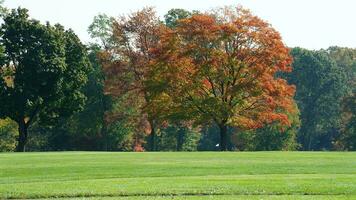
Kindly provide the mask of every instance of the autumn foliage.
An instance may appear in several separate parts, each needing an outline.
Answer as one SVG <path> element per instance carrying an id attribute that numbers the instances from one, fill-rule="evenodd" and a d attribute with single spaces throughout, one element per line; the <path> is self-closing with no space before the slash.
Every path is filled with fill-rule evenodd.
<path id="1" fill-rule="evenodd" d="M 114 24 L 114 39 L 116 43 L 113 48 L 103 52 L 104 65 L 107 77 L 106 84 L 106 91 L 111 94 L 118 95 L 129 92 L 134 94 L 132 101 L 141 101 L 142 115 L 146 117 L 153 132 L 158 118 L 174 119 L 184 121 L 193 121 L 197 124 L 212 122 L 216 123 L 220 129 L 220 150 L 227 150 L 227 145 L 229 138 L 227 131 L 228 127 L 235 127 L 239 129 L 255 129 L 276 121 L 285 125 L 291 125 L 286 113 L 295 111 L 293 100 L 295 88 L 282 79 L 278 77 L 278 73 L 291 71 L 291 59 L 288 48 L 284 45 L 278 32 L 267 23 L 252 14 L 247 10 L 238 7 L 218 9 L 204 14 L 195 14 L 188 18 L 179 20 L 176 27 L 170 28 L 159 23 L 152 10 L 148 9 L 138 12 L 128 18 L 122 18 Z"/>
<path id="2" fill-rule="evenodd" d="M 284 45 L 278 32 L 273 29 L 270 25 L 242 8 L 225 8 L 206 14 L 199 14 L 179 21 L 177 28 L 173 30 L 165 27 L 161 32 L 159 46 L 153 49 L 157 59 L 151 64 L 155 69 L 152 77 L 157 84 L 161 83 L 162 92 L 170 96 L 173 102 L 172 109 L 176 112 L 180 112 L 187 117 L 200 122 L 213 121 L 219 126 L 221 140 L 220 144 L 221 150 L 226 150 L 228 141 L 227 130 L 228 125 L 242 129 L 255 129 L 276 121 L 286 125 L 290 124 L 286 112 L 294 112 L 293 99 L 295 88 L 282 79 L 278 78 L 277 72 L 291 72 L 291 59 L 288 48 Z"/>
<path id="3" fill-rule="evenodd" d="M 131 123 L 136 125 L 136 129 L 134 138 L 135 142 L 135 150 L 142 149 L 143 138 L 147 135 L 151 135 L 151 150 L 154 150 L 154 138 L 156 122 L 155 116 L 148 113 L 145 110 L 150 103 L 149 91 L 145 89 L 144 83 L 148 78 L 148 74 L 150 70 L 149 64 L 153 57 L 150 50 L 156 46 L 158 42 L 158 34 L 159 20 L 152 8 L 146 8 L 127 16 L 122 16 L 113 22 L 113 27 L 112 44 L 98 55 L 100 59 L 105 72 L 105 93 L 117 97 L 124 97 L 123 106 L 136 108 L 138 113 L 136 114 L 121 112 L 113 112 L 108 115 L 108 120 L 116 120 L 122 118 L 130 118 Z"/>

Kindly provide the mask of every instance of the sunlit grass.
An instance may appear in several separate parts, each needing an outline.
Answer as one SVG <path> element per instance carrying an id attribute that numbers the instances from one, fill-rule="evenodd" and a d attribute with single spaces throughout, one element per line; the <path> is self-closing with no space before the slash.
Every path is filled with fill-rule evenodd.
<path id="1" fill-rule="evenodd" d="M 20 154 L 14 153 L 0 154 L 0 198 L 25 199 L 54 198 L 77 199 L 206 199 L 212 198 L 217 199 L 356 199 L 356 153 L 343 152 L 226 152 L 158 153 L 111 153 L 89 152 L 65 152 L 63 153 L 26 153 Z"/>

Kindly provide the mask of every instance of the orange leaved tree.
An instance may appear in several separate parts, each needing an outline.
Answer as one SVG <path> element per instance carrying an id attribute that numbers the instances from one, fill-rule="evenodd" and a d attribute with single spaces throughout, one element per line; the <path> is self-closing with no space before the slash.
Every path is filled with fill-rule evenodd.
<path id="1" fill-rule="evenodd" d="M 194 15 L 189 18 L 180 20 L 174 30 L 167 28 L 160 32 L 160 41 L 156 48 L 151 52 L 155 54 L 156 59 L 150 63 L 156 68 L 152 73 L 151 78 L 153 89 L 159 90 L 166 95 L 170 96 L 172 113 L 200 122 L 215 122 L 220 130 L 220 150 L 228 150 L 229 137 L 228 132 L 228 127 L 235 127 L 239 129 L 253 129 L 261 127 L 271 122 L 278 121 L 284 124 L 290 124 L 286 112 L 294 112 L 293 99 L 295 88 L 282 79 L 278 78 L 277 72 L 291 72 L 291 59 L 288 48 L 284 45 L 278 32 L 267 23 L 252 14 L 247 10 L 239 7 L 235 9 L 226 8 L 205 14 Z"/>
<path id="2" fill-rule="evenodd" d="M 135 132 L 144 132 L 150 135 L 149 140 L 149 150 L 155 150 L 154 140 L 157 124 L 156 115 L 146 112 L 147 108 L 151 103 L 149 91 L 145 90 L 145 84 L 150 68 L 149 64 L 153 58 L 150 50 L 158 45 L 158 33 L 161 23 L 155 12 L 152 8 L 146 8 L 125 17 L 121 17 L 113 22 L 113 29 L 112 44 L 105 51 L 101 52 L 99 56 L 105 72 L 105 92 L 110 95 L 120 97 L 125 97 L 127 107 L 134 107 L 138 109 L 139 114 L 134 116 L 131 121 L 136 124 L 138 128 Z M 120 112 L 112 115 L 115 119 L 115 115 L 126 119 L 129 116 L 120 116 Z M 134 138 L 135 141 L 141 141 L 137 138 Z M 140 143 L 134 146 L 140 146 Z"/>

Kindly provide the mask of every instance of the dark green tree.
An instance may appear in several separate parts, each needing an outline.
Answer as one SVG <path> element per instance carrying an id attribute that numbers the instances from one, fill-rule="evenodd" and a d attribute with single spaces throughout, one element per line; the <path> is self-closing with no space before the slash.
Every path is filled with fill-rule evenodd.
<path id="1" fill-rule="evenodd" d="M 347 93 L 347 78 L 345 70 L 337 66 L 326 51 L 311 51 L 300 48 L 295 48 L 290 51 L 294 59 L 292 73 L 285 75 L 290 84 L 295 84 L 297 89 L 295 97 L 300 112 L 301 126 L 299 133 L 298 139 L 304 151 L 305 150 L 331 149 L 332 141 L 337 134 L 340 127 L 340 113 L 341 109 L 340 105 L 342 97 Z"/>
<path id="2" fill-rule="evenodd" d="M 198 128 L 194 128 L 186 124 L 176 124 L 172 123 L 167 126 L 168 127 L 162 128 L 161 128 L 159 133 L 158 136 L 160 137 L 156 137 L 157 141 L 157 149 L 161 151 L 196 151 L 197 149 L 200 137 L 200 129 Z"/>
<path id="3" fill-rule="evenodd" d="M 87 74 L 90 64 L 88 61 L 86 48 L 81 43 L 77 36 L 70 30 L 65 30 L 61 25 L 51 26 L 48 22 L 45 26 L 38 21 L 29 18 L 28 10 L 19 8 L 13 10 L 4 17 L 4 22 L 1 27 L 0 33 L 1 35 L 0 44 L 3 49 L 1 60 L 1 78 L 7 72 L 7 82 L 2 78 L 0 82 L 0 100 L 2 103 L 0 109 L 0 117 L 8 117 L 17 122 L 19 127 L 19 133 L 17 151 L 25 151 L 25 147 L 28 140 L 28 128 L 35 122 L 46 124 L 52 123 L 60 117 L 68 116 L 77 111 L 81 110 L 85 100 L 85 96 L 81 90 L 87 79 Z"/>
<path id="4" fill-rule="evenodd" d="M 342 47 L 332 46 L 334 47 L 329 47 L 326 51 L 330 56 L 336 63 L 339 68 L 341 68 L 346 71 L 347 75 L 348 82 L 350 82 L 346 85 L 348 86 L 350 91 L 355 89 L 356 81 L 356 49 Z"/>
<path id="5" fill-rule="evenodd" d="M 338 150 L 349 150 L 353 151 L 356 150 L 356 92 L 351 95 L 347 97 L 343 100 L 342 107 L 343 108 L 342 113 L 342 126 L 341 133 L 334 143 L 334 148 Z"/>
<path id="6" fill-rule="evenodd" d="M 101 116 L 101 120 L 96 121 L 101 128 L 98 131 L 102 137 L 104 146 L 103 147 L 104 150 L 133 150 L 132 146 L 135 141 L 132 137 L 134 137 L 134 128 L 130 124 L 131 115 L 134 115 L 135 109 L 133 105 L 125 105 L 128 98 L 124 95 L 117 98 L 114 98 L 109 95 L 105 94 L 104 87 L 105 80 L 106 78 L 101 64 L 98 58 L 100 57 L 100 53 L 107 51 L 114 47 L 115 43 L 113 36 L 113 25 L 115 19 L 104 14 L 101 14 L 94 17 L 92 24 L 89 26 L 88 31 L 92 39 L 95 39 L 95 44 L 91 44 L 91 52 L 89 56 L 94 69 L 93 73 L 89 77 L 88 85 L 91 89 L 87 90 L 89 96 L 92 96 L 92 102 L 87 106 L 90 106 L 92 111 L 90 115 Z M 92 91 L 96 91 L 95 95 Z"/>
<path id="7" fill-rule="evenodd" d="M 217 151 L 220 149 L 218 143 L 219 145 L 220 138 L 218 132 L 219 134 L 219 127 L 213 124 L 206 124 L 202 126 L 201 131 L 201 137 L 199 141 L 198 147 L 198 151 Z M 228 145 L 229 147 L 229 149 L 233 149 L 232 147 L 233 145 L 230 141 Z M 231 128 L 229 128 L 228 131 L 228 132 L 231 136 L 233 132 Z"/>
<path id="8" fill-rule="evenodd" d="M 356 102 L 356 49 L 341 47 L 334 46 L 329 48 L 326 50 L 330 56 L 336 63 L 338 67 L 346 71 L 347 77 L 347 84 L 348 94 L 343 98 L 342 103 L 342 117 L 341 115 L 342 126 L 340 134 L 334 141 L 334 148 L 340 150 L 356 150 L 356 116 Z"/>
<path id="9" fill-rule="evenodd" d="M 169 27 L 170 28 L 174 28 L 178 25 L 178 21 L 182 19 L 189 18 L 193 13 L 189 11 L 182 9 L 170 9 L 164 16 L 165 21 L 165 25 Z"/>
<path id="10" fill-rule="evenodd" d="M 83 86 L 82 91 L 86 98 L 86 102 L 81 111 L 69 116 L 64 116 L 51 127 L 46 127 L 45 130 L 41 127 L 36 126 L 31 131 L 31 135 L 38 134 L 42 131 L 47 131 L 45 135 L 49 135 L 48 142 L 49 150 L 106 150 L 110 149 L 108 134 L 105 119 L 106 104 L 109 104 L 110 99 L 103 93 L 103 75 L 99 64 L 96 58 L 96 53 L 100 48 L 96 46 L 91 46 L 89 49 L 88 55 L 92 68 L 88 74 L 88 82 Z"/>

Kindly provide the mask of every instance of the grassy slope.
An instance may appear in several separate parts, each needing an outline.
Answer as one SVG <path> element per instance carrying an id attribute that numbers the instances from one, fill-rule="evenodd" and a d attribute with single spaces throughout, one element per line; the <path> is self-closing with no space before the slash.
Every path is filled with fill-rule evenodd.
<path id="1" fill-rule="evenodd" d="M 67 152 L 65 153 L 50 153 L 0 154 L 0 198 L 47 198 L 60 197 L 69 198 L 88 197 L 84 199 L 118 199 L 119 195 L 123 199 L 157 199 L 159 195 L 163 199 L 172 199 L 172 195 L 177 195 L 173 199 L 263 199 L 356 199 L 356 153 L 288 152 L 278 152 L 240 153 L 235 152 L 217 153 L 208 152 L 204 153 L 193 152 L 189 153 L 109 153 Z"/>

